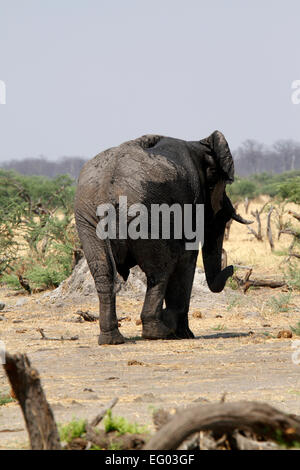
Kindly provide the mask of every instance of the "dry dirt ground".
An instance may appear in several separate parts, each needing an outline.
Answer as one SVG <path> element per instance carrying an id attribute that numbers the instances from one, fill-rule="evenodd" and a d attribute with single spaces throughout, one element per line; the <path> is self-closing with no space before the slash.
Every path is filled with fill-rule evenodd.
<path id="1" fill-rule="evenodd" d="M 246 294 L 228 287 L 220 294 L 212 294 L 205 287 L 199 290 L 195 287 L 189 315 L 191 328 L 195 335 L 194 340 L 149 341 L 141 339 L 141 325 L 137 325 L 143 301 L 142 296 L 123 296 L 118 298 L 118 317 L 128 317 L 121 322 L 121 331 L 129 340 L 126 344 L 115 346 L 97 346 L 98 323 L 78 323 L 75 313 L 79 308 L 98 315 L 98 304 L 96 298 L 83 298 L 75 302 L 52 302 L 41 293 L 27 297 L 23 294 L 17 295 L 5 288 L 0 289 L 0 299 L 7 305 L 1 314 L 4 318 L 0 323 L 0 338 L 10 353 L 25 352 L 41 375 L 43 386 L 58 423 L 66 423 L 74 417 L 92 419 L 114 396 L 120 399 L 113 412 L 152 429 L 152 410 L 162 407 L 172 409 L 195 403 L 217 402 L 227 392 L 226 401 L 249 400 L 264 401 L 288 412 L 300 415 L 300 366 L 292 361 L 292 341 L 300 338 L 294 335 L 291 339 L 277 338 L 277 333 L 297 324 L 300 319 L 300 293 L 292 292 L 282 313 L 275 309 L 273 299 L 288 294 L 282 289 L 271 289 L 267 288 L 250 290 Z M 271 273 L 274 278 L 282 276 L 279 266 L 281 259 L 271 254 L 267 243 L 251 241 L 252 237 L 247 234 L 247 229 L 236 224 L 233 228 L 231 239 L 225 246 L 230 262 L 238 260 L 244 264 L 251 264 L 260 276 Z M 28 448 L 28 440 L 22 415 L 17 402 L 0 406 L 0 449 Z M 78 334 L 79 339 L 74 341 L 44 341 L 36 328 L 43 328 L 47 337 L 70 337 Z M 9 387 L 4 371 L 0 369 L 0 394 L 9 393 Z"/>

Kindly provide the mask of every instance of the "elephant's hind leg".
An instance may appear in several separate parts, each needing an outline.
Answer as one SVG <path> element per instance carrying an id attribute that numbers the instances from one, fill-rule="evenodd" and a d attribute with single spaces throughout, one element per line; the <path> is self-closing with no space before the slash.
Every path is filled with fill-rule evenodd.
<path id="1" fill-rule="evenodd" d="M 164 323 L 169 324 L 175 324 L 175 336 L 179 339 L 195 338 L 189 327 L 188 320 L 188 313 L 196 263 L 197 257 L 197 252 L 192 252 L 192 251 L 185 254 L 182 260 L 181 259 L 170 277 L 167 287 L 165 296 L 166 308 L 163 312 Z"/>
<path id="2" fill-rule="evenodd" d="M 114 290 L 114 280 L 113 271 L 110 258 L 107 249 L 105 241 L 101 240 L 97 237 L 95 228 L 86 224 L 81 224 L 77 220 L 77 227 L 80 239 L 82 243 L 85 256 L 92 275 L 94 279 L 96 288 L 98 294 L 100 306 L 100 335 L 98 341 L 99 345 L 108 344 L 123 344 L 125 340 L 119 331 L 116 313 L 116 298 Z"/>

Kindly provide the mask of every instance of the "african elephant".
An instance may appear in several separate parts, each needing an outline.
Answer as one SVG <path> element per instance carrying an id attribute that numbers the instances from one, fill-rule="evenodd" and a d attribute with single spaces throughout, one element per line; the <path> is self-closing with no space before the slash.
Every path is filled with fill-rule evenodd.
<path id="1" fill-rule="evenodd" d="M 207 283 L 212 292 L 222 291 L 228 278 L 234 273 L 232 265 L 221 270 L 222 247 L 225 225 L 231 218 L 241 223 L 248 224 L 235 211 L 225 191 L 226 185 L 234 180 L 234 164 L 227 141 L 221 132 L 215 131 L 207 138 L 197 141 L 188 141 L 157 135 L 146 135 L 102 152 L 85 164 L 80 174 L 75 201 L 75 213 L 77 229 L 88 264 L 95 283 L 100 303 L 100 329 L 99 344 L 119 344 L 124 342 L 124 338 L 119 331 L 115 305 L 118 273 L 126 280 L 132 267 L 138 264 L 147 276 L 147 290 L 141 315 L 143 331 L 142 336 L 147 339 L 194 338 L 188 324 L 188 311 L 198 252 L 198 248 L 186 250 L 185 237 L 155 238 L 142 239 L 122 238 L 118 232 L 116 237 L 101 238 L 96 232 L 101 217 L 97 215 L 97 208 L 104 204 L 111 204 L 120 218 L 119 196 L 127 197 L 128 205 L 141 204 L 148 208 L 154 204 L 161 204 L 197 207 L 202 204 L 204 209 L 204 242 L 202 254 Z M 127 223 L 134 219 L 128 215 Z"/>

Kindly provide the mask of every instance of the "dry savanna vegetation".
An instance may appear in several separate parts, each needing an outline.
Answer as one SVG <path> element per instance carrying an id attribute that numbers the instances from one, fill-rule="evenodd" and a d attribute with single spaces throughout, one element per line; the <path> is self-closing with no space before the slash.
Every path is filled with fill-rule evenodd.
<path id="1" fill-rule="evenodd" d="M 233 222 L 227 232 L 228 237 L 224 243 L 224 262 L 235 265 L 235 272 L 222 293 L 214 294 L 208 291 L 201 272 L 196 274 L 190 312 L 190 326 L 195 335 L 194 340 L 147 341 L 141 339 L 140 313 L 143 301 L 143 292 L 126 290 L 116 301 L 121 332 L 130 340 L 121 346 L 98 346 L 98 303 L 96 295 L 80 295 L 80 290 L 59 296 L 55 289 L 68 277 L 81 256 L 80 247 L 75 231 L 72 205 L 75 187 L 70 177 L 59 177 L 52 180 L 41 177 L 25 177 L 13 172 L 2 172 L 0 191 L 0 272 L 1 288 L 0 337 L 10 354 L 25 353 L 31 361 L 30 366 L 21 355 L 14 361 L 21 378 L 33 367 L 37 369 L 41 380 L 40 384 L 54 416 L 58 431 L 51 445 L 81 449 L 104 449 L 140 448 L 149 445 L 153 448 L 216 448 L 221 449 L 244 448 L 278 448 L 297 447 L 300 441 L 298 434 L 300 383 L 298 353 L 292 342 L 300 338 L 300 234 L 300 186 L 298 173 L 237 180 L 229 191 L 233 202 L 242 216 L 255 222 L 250 226 L 242 226 Z M 20 407 L 25 392 L 8 379 L 10 372 L 2 370 L 0 374 L 0 449 L 30 448 L 30 442 Z M 175 426 L 183 425 L 189 416 L 191 405 L 197 408 L 198 428 L 182 438 L 182 442 L 164 440 L 161 436 L 171 436 Z M 228 413 L 230 426 L 225 429 L 217 427 L 218 415 L 222 411 Z M 259 423 L 268 423 L 271 432 L 263 434 L 260 428 L 253 426 L 254 415 Z M 211 418 L 210 429 L 202 427 L 207 412 Z M 248 405 L 239 405 L 245 410 L 242 416 L 238 404 L 246 401 Z M 32 398 L 36 392 L 34 388 L 26 391 Z M 201 255 L 197 266 L 201 270 Z M 258 407 L 251 402 L 261 402 Z M 37 427 L 43 429 L 41 422 Z"/>

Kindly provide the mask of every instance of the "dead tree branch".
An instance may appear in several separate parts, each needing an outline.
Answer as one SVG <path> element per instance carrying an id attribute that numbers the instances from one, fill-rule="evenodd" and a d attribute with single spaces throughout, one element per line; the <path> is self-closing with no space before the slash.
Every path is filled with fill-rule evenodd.
<path id="1" fill-rule="evenodd" d="M 246 197 L 244 201 L 244 203 L 245 213 L 248 214 L 249 204 L 250 206 L 250 201 L 248 197 Z"/>
<path id="2" fill-rule="evenodd" d="M 292 442 L 300 439 L 300 419 L 293 417 L 278 410 L 272 407 L 267 404 L 254 402 L 238 402 L 234 403 L 223 403 L 193 407 L 177 414 L 174 418 L 159 430 L 148 442 L 145 446 L 143 450 L 174 450 L 178 448 L 182 442 L 191 435 L 200 431 L 210 430 L 219 434 L 233 432 L 237 429 L 254 433 L 258 436 L 269 439 L 274 439 L 280 430 L 286 442 Z"/>
<path id="3" fill-rule="evenodd" d="M 117 403 L 118 402 L 118 398 L 114 398 L 109 402 L 107 406 L 103 408 L 99 414 L 91 421 L 90 426 L 92 427 L 96 427 L 102 420 L 106 414 L 108 410 L 112 409 Z"/>
<path id="4" fill-rule="evenodd" d="M 289 210 L 288 213 L 289 214 L 291 215 L 299 221 L 300 221 L 300 214 L 297 213 L 293 211 Z"/>
<path id="5" fill-rule="evenodd" d="M 272 233 L 271 224 L 271 216 L 274 209 L 274 208 L 272 205 L 268 214 L 267 221 L 267 235 L 271 249 L 272 252 L 274 249 L 274 245 Z"/>
<path id="6" fill-rule="evenodd" d="M 20 404 L 23 414 L 28 432 L 32 450 L 57 450 L 61 449 L 58 431 L 53 415 L 52 411 L 47 401 L 42 388 L 38 372 L 36 369 L 32 368 L 27 355 L 20 354 L 12 355 L 6 353 L 6 362 L 3 366 L 7 375 L 14 393 Z"/>
<path id="7" fill-rule="evenodd" d="M 249 231 L 249 233 L 253 234 L 257 240 L 261 241 L 263 240 L 261 226 L 260 214 L 256 208 L 256 210 L 255 212 L 251 211 L 251 215 L 256 218 L 257 224 L 257 232 L 252 228 L 248 226 L 247 227 Z"/>
<path id="8" fill-rule="evenodd" d="M 267 287 L 274 288 L 283 287 L 287 285 L 285 281 L 265 280 L 260 279 L 250 280 L 250 277 L 252 273 L 252 269 L 249 269 L 246 273 L 244 277 L 245 278 L 241 278 L 235 274 L 233 278 L 237 283 L 243 290 L 245 294 L 249 288 L 252 287 Z"/>
<path id="9" fill-rule="evenodd" d="M 44 334 L 44 330 L 42 328 L 38 328 L 37 331 L 40 332 L 40 333 L 42 337 L 41 339 L 43 340 L 58 341 L 74 341 L 79 339 L 79 337 L 78 335 L 68 338 L 61 336 L 60 338 L 54 337 L 48 337 Z"/>
<path id="10" fill-rule="evenodd" d="M 262 230 L 261 221 L 260 217 L 264 209 L 269 203 L 270 202 L 266 202 L 261 208 L 260 210 L 256 209 L 254 213 L 254 211 L 251 211 L 251 215 L 256 218 L 257 224 L 257 231 L 256 231 L 252 228 L 248 226 L 247 227 L 249 231 L 249 233 L 253 234 L 257 240 L 262 241 L 263 241 Z"/>
<path id="11" fill-rule="evenodd" d="M 299 239 L 300 241 L 300 233 L 295 231 L 296 230 L 289 229 L 285 229 L 278 232 L 281 234 L 286 234 L 291 235 L 297 239 Z"/>
<path id="12" fill-rule="evenodd" d="M 79 310 L 74 313 L 79 316 L 80 317 L 79 320 L 83 319 L 82 320 L 90 322 L 95 322 L 99 320 L 99 316 L 94 315 L 86 311 Z"/>

